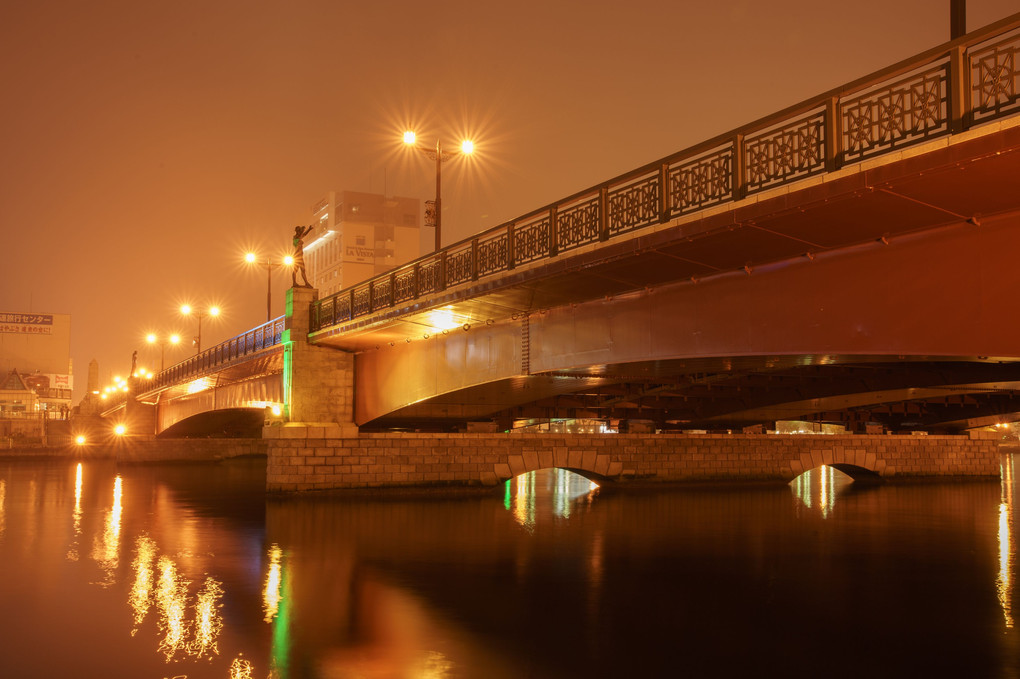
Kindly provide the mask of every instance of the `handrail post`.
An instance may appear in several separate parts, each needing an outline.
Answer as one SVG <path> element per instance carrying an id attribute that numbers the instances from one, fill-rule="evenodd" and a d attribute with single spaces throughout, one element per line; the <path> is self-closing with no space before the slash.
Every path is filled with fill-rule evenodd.
<path id="1" fill-rule="evenodd" d="M 396 287 L 396 275 L 395 270 L 389 274 L 390 292 L 389 307 L 395 307 Z"/>
<path id="2" fill-rule="evenodd" d="M 970 76 L 967 57 L 964 45 L 958 45 L 950 52 L 947 88 L 948 120 L 950 133 L 959 133 L 968 128 L 970 123 Z"/>
<path id="3" fill-rule="evenodd" d="M 599 190 L 598 199 L 598 239 L 603 242 L 609 240 L 609 210 L 608 187 L 603 185 Z"/>
<path id="4" fill-rule="evenodd" d="M 745 153 L 744 134 L 739 133 L 735 135 L 732 144 L 733 161 L 732 172 L 732 196 L 734 201 L 740 201 L 746 194 L 746 170 Z"/>
<path id="5" fill-rule="evenodd" d="M 830 172 L 837 170 L 841 166 L 842 128 L 839 101 L 836 97 L 832 97 L 826 103 L 824 123 L 825 127 L 825 171 Z"/>
<path id="6" fill-rule="evenodd" d="M 349 298 L 348 319 L 345 320 L 353 320 L 355 316 L 355 287 L 351 287 L 348 293 Z"/>
<path id="7" fill-rule="evenodd" d="M 447 286 L 446 274 L 447 266 L 447 254 L 446 250 L 439 251 L 438 271 L 437 292 L 445 291 Z"/>
<path id="8" fill-rule="evenodd" d="M 558 239 L 557 216 L 557 210 L 556 206 L 551 206 L 549 214 L 549 243 L 548 247 L 549 257 L 555 257 L 558 253 Z"/>
<path id="9" fill-rule="evenodd" d="M 660 165 L 658 178 L 659 186 L 659 222 L 664 223 L 668 222 L 670 218 L 671 208 L 671 187 L 669 181 L 669 163 L 664 163 Z"/>
<path id="10" fill-rule="evenodd" d="M 420 263 L 416 261 L 413 266 L 412 285 L 413 299 L 419 299 L 421 287 L 420 282 Z"/>
<path id="11" fill-rule="evenodd" d="M 510 222 L 507 226 L 507 270 L 509 271 L 514 269 L 516 260 L 515 255 L 514 222 Z"/>
<path id="12" fill-rule="evenodd" d="M 478 260 L 479 254 L 479 247 L 478 238 L 476 237 L 471 240 L 471 281 L 478 281 L 479 262 Z"/>

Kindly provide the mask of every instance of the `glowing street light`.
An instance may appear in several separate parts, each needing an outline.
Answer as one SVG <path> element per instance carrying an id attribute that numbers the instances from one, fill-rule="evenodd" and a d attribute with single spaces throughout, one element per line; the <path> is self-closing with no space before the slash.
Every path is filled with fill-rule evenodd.
<path id="1" fill-rule="evenodd" d="M 165 369 L 165 348 L 168 343 L 175 346 L 180 343 L 180 336 L 177 334 L 172 334 L 167 337 L 160 337 L 153 333 L 148 333 L 145 340 L 150 344 L 158 344 L 161 350 L 160 373 Z"/>
<path id="2" fill-rule="evenodd" d="M 416 132 L 408 130 L 403 133 L 403 142 L 407 145 L 420 151 L 436 162 L 436 195 L 433 210 L 433 219 L 435 230 L 435 246 L 434 250 L 438 252 L 441 248 L 441 175 L 442 163 L 455 155 L 448 153 L 444 156 L 441 146 L 441 141 L 437 138 L 434 150 L 418 146 Z M 473 141 L 469 140 L 462 140 L 458 155 L 471 155 L 475 149 Z M 428 210 L 426 210 L 426 227 L 428 224 Z"/>
<path id="3" fill-rule="evenodd" d="M 271 257 L 267 257 L 265 261 L 259 261 L 256 253 L 252 252 L 247 252 L 244 257 L 245 261 L 250 264 L 257 264 L 266 268 L 267 272 L 267 313 L 266 322 L 272 321 L 271 302 L 272 274 L 274 268 L 278 268 L 282 266 L 291 266 L 293 263 L 293 257 L 289 256 L 284 257 L 281 262 L 273 262 Z"/>
<path id="4" fill-rule="evenodd" d="M 202 320 L 207 317 L 217 317 L 220 313 L 220 308 L 216 306 L 210 306 L 206 312 L 201 312 L 194 309 L 189 304 L 185 304 L 180 307 L 180 313 L 185 316 L 193 316 L 197 318 L 198 322 L 198 332 L 195 338 L 196 354 L 201 353 Z"/>

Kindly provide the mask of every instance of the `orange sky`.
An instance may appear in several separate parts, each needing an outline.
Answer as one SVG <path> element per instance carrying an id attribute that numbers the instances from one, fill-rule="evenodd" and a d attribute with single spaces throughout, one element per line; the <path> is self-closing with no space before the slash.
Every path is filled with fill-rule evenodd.
<path id="1" fill-rule="evenodd" d="M 438 135 L 448 147 L 463 133 L 475 137 L 478 155 L 468 164 L 444 166 L 444 240 L 447 244 L 937 45 L 949 38 L 949 0 L 862 0 L 848 4 L 814 0 L 686 2 L 522 0 L 514 3 L 293 0 L 287 3 L 193 0 L 164 3 L 110 0 L 92 3 L 41 1 L 0 5 L 0 230 L 3 255 L 0 312 L 71 313 L 76 403 L 83 395 L 89 359 L 97 358 L 103 380 L 127 371 L 135 348 L 144 364 L 159 360 L 143 340 L 147 331 L 195 332 L 176 312 L 181 302 L 220 304 L 224 317 L 203 323 L 203 346 L 212 345 L 265 321 L 265 275 L 246 270 L 240 258 L 247 247 L 284 251 L 295 225 L 309 222 L 311 205 L 333 188 L 430 198 L 434 189 L 432 167 L 401 148 L 400 133 L 412 124 L 429 144 Z M 969 0 L 968 26 L 973 29 L 1020 10 L 1016 0 Z M 288 278 L 279 273 L 274 288 L 274 315 L 280 313 Z M 166 361 L 185 358 L 181 349 Z"/>

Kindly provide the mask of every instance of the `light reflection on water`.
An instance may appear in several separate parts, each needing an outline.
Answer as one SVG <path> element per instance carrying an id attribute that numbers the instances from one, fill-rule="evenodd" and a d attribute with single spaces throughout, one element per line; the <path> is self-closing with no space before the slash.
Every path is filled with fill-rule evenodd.
<path id="1" fill-rule="evenodd" d="M 803 473 L 791 482 L 790 486 L 793 493 L 803 506 L 810 510 L 817 510 L 822 518 L 828 518 L 835 509 L 837 496 L 853 482 L 853 478 L 829 465 L 824 465 Z"/>
<path id="2" fill-rule="evenodd" d="M 999 508 L 998 534 L 999 552 L 999 570 L 996 583 L 999 602 L 1002 609 L 1005 627 L 1011 630 L 1014 626 L 1012 605 L 1015 562 L 1015 549 L 1011 535 L 1011 529 L 1013 525 L 1014 506 L 1013 501 L 1015 484 L 1014 477 L 1014 461 L 1012 456 L 1008 456 L 1003 459 L 1002 470 L 1002 493 Z"/>
<path id="3" fill-rule="evenodd" d="M 257 465 L 242 474 L 233 466 L 186 468 L 116 468 L 110 465 L 0 464 L 0 599 L 24 614 L 0 623 L 5 669 L 12 676 L 358 677 L 662 676 L 664 667 L 698 676 L 791 671 L 789 654 L 775 653 L 789 638 L 798 638 L 807 665 L 822 659 L 826 641 L 837 635 L 861 650 L 844 661 L 848 673 L 881 664 L 891 672 L 969 671 L 972 675 L 1020 672 L 1020 647 L 1014 626 L 1013 461 L 1004 457 L 1001 485 L 982 483 L 857 488 L 833 468 L 816 469 L 784 489 L 693 489 L 612 493 L 561 469 L 518 476 L 496 494 L 434 498 L 314 496 L 250 501 L 231 487 L 256 488 L 262 479 Z M 91 560 L 70 559 L 78 540 L 94 544 Z M 42 650 L 53 647 L 74 649 L 62 655 Z M 88 626 L 64 622 L 88 618 Z M 882 639 L 898 638 L 893 650 Z"/>
<path id="4" fill-rule="evenodd" d="M 534 529 L 537 513 L 568 519 L 575 508 L 590 505 L 597 494 L 598 484 L 582 476 L 563 469 L 558 468 L 527 472 L 505 482 L 504 507 L 511 511 L 516 521 L 522 526 L 530 530 Z"/>

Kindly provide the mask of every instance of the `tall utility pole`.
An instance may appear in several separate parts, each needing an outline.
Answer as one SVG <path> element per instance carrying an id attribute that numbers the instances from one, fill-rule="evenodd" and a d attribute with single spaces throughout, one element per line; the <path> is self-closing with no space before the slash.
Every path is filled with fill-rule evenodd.
<path id="1" fill-rule="evenodd" d="M 950 0 L 950 20 L 951 40 L 958 38 L 966 34 L 966 0 Z"/>

